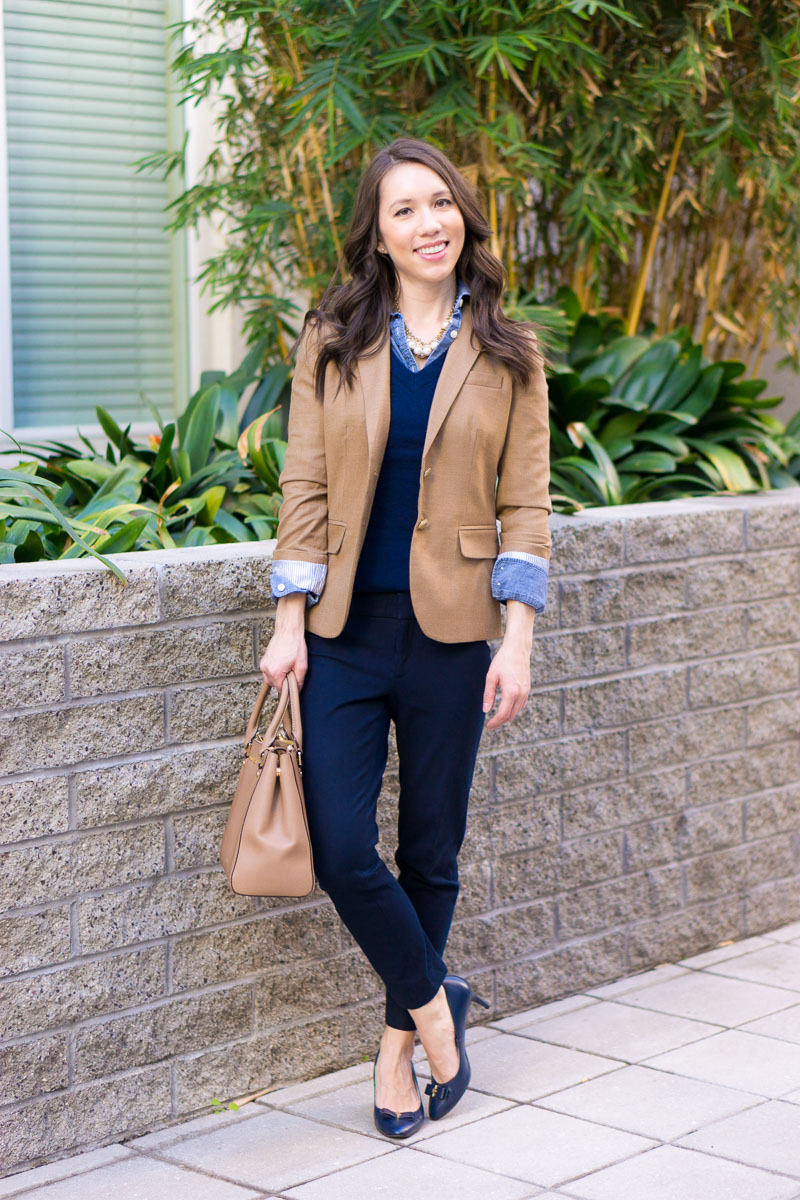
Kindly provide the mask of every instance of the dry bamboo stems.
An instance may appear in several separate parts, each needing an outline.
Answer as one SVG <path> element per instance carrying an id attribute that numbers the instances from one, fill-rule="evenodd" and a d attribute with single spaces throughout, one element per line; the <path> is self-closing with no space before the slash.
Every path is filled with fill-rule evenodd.
<path id="1" fill-rule="evenodd" d="M 655 246 L 663 220 L 670 188 L 675 171 L 685 131 L 681 128 L 678 133 L 667 170 L 650 236 L 635 287 L 633 300 L 626 322 L 626 328 L 629 335 L 633 334 L 638 326 L 642 305 Z"/>
<path id="2" fill-rule="evenodd" d="M 495 180 L 496 172 L 496 153 L 493 139 L 488 138 L 489 212 L 489 221 L 491 229 L 491 248 L 496 257 L 501 258 L 501 252 L 498 235 L 498 221 L 497 196 Z M 497 65 L 493 62 L 489 81 L 488 116 L 490 124 L 495 123 L 497 111 Z"/>
<path id="3" fill-rule="evenodd" d="M 328 218 L 332 237 L 338 258 L 342 256 L 341 244 L 336 226 L 336 220 L 325 171 L 324 160 L 317 132 L 313 125 L 309 125 L 308 136 L 311 143 L 313 157 L 319 178 L 324 207 Z M 293 65 L 296 82 L 302 78 L 302 70 L 299 58 L 285 17 L 281 16 L 280 20 L 284 31 L 287 47 Z"/>
<path id="4" fill-rule="evenodd" d="M 295 213 L 295 222 L 302 254 L 305 261 L 305 269 L 309 277 L 313 277 L 315 270 L 309 247 L 305 227 L 300 212 L 298 208 Z M 287 198 L 291 201 L 294 194 L 294 188 L 285 147 L 280 148 L 281 169 L 286 191 Z"/>

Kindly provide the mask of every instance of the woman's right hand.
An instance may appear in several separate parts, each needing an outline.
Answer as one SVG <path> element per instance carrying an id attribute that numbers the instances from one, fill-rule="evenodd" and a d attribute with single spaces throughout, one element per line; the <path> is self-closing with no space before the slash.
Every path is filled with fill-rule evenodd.
<path id="1" fill-rule="evenodd" d="M 297 592 L 278 599 L 274 633 L 258 666 L 265 680 L 279 691 L 288 672 L 293 669 L 300 689 L 303 684 L 308 665 L 308 659 L 305 638 L 305 623 L 306 593 Z"/>

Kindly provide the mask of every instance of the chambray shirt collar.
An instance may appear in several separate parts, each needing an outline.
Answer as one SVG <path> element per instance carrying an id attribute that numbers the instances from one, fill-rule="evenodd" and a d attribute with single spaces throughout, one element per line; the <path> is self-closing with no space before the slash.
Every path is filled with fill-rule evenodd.
<path id="1" fill-rule="evenodd" d="M 462 321 L 464 298 L 470 296 L 470 289 L 463 281 L 459 279 L 456 296 L 457 304 L 452 318 L 442 338 L 426 361 L 426 366 L 443 355 L 457 335 Z M 392 349 L 409 370 L 417 372 L 421 369 L 408 344 L 402 314 L 398 311 L 390 313 L 390 339 Z"/>

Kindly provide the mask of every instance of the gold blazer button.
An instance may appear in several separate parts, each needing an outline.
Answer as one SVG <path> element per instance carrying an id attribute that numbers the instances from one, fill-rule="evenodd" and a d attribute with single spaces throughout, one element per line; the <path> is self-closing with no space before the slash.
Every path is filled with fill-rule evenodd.
<path id="1" fill-rule="evenodd" d="M 427 528 L 429 524 L 428 520 L 423 518 L 423 519 L 419 521 L 417 528 L 421 530 Z"/>

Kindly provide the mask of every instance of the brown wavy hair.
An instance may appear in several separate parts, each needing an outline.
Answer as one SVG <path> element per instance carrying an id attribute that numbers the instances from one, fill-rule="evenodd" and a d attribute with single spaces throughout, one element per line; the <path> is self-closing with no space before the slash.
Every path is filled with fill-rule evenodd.
<path id="1" fill-rule="evenodd" d="M 456 267 L 457 276 L 470 288 L 470 305 L 474 336 L 481 347 L 506 366 L 516 384 L 526 385 L 535 367 L 548 365 L 548 360 L 529 335 L 534 325 L 513 321 L 504 314 L 501 304 L 507 281 L 503 265 L 489 249 L 491 229 L 481 209 L 477 191 L 442 151 L 425 141 L 402 137 L 374 154 L 360 181 L 340 263 L 318 306 L 306 313 L 303 330 L 310 325 L 320 330 L 321 338 L 315 373 L 316 394 L 322 399 L 327 364 L 334 361 L 343 384 L 352 383 L 356 361 L 366 353 L 377 354 L 389 335 L 389 319 L 396 306 L 397 276 L 391 257 L 376 251 L 380 236 L 378 223 L 380 182 L 389 170 L 398 163 L 415 162 L 431 168 L 447 184 L 465 224 L 465 242 Z M 336 284 L 337 276 L 349 274 L 347 282 Z"/>

